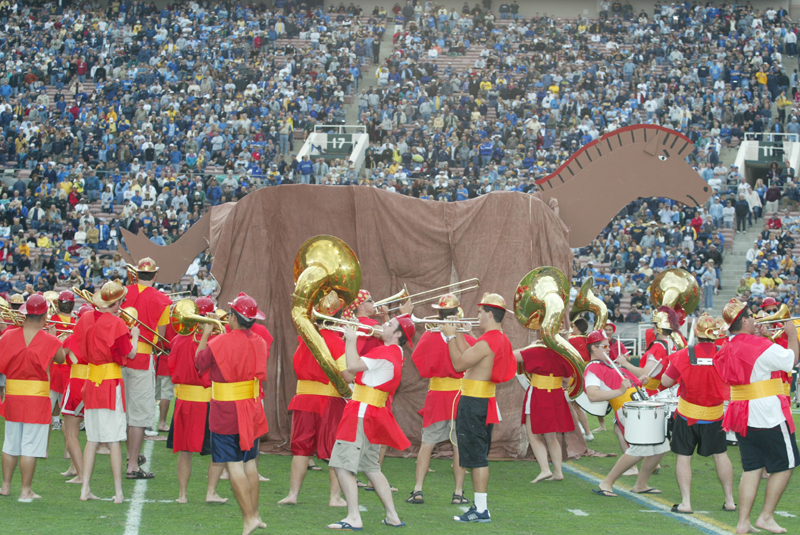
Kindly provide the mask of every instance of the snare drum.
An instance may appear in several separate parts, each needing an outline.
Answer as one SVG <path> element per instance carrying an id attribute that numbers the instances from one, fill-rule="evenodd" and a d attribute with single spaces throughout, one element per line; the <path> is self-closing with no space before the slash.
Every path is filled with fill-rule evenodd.
<path id="1" fill-rule="evenodd" d="M 611 406 L 608 401 L 594 402 L 590 401 L 586 393 L 582 392 L 575 400 L 578 405 L 588 414 L 599 417 L 603 417 L 611 412 Z"/>
<path id="2" fill-rule="evenodd" d="M 664 443 L 666 437 L 667 417 L 667 407 L 665 403 L 657 401 L 630 401 L 623 405 L 622 411 L 625 441 L 632 445 L 659 445 Z"/>

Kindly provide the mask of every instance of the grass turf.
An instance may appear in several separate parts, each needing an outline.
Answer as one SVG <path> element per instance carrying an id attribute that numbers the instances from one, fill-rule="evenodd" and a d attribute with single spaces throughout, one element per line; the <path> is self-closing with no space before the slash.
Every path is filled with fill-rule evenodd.
<path id="1" fill-rule="evenodd" d="M 629 533 L 657 527 L 658 532 L 673 534 L 696 533 L 701 530 L 661 513 L 647 512 L 648 507 L 627 498 L 605 498 L 592 494 L 593 484 L 568 473 L 564 482 L 529 483 L 539 473 L 536 462 L 491 462 L 489 501 L 493 522 L 476 526 L 457 525 L 451 518 L 462 510 L 449 502 L 452 491 L 451 460 L 433 460 L 425 483 L 425 505 L 409 505 L 403 501 L 414 486 L 414 459 L 386 458 L 384 470 L 390 482 L 401 490 L 393 496 L 400 518 L 407 523 L 406 532 L 436 535 L 458 531 L 486 534 Z M 130 502 L 117 506 L 108 501 L 79 502 L 79 485 L 67 485 L 59 472 L 66 470 L 69 462 L 62 458 L 63 436 L 60 431 L 51 433 L 50 459 L 38 461 L 33 487 L 43 498 L 27 505 L 16 501 L 20 488 L 19 471 L 15 473 L 10 496 L 0 498 L 0 532 L 4 535 L 57 532 L 61 535 L 93 533 L 115 535 L 124 533 Z M 138 534 L 142 535 L 241 533 L 241 516 L 228 481 L 220 481 L 219 494 L 230 499 L 226 505 L 204 503 L 208 458 L 195 455 L 189 489 L 189 504 L 181 505 L 172 502 L 177 497 L 176 456 L 166 449 L 165 442 L 155 442 L 150 467 L 157 477 L 148 481 Z M 323 471 L 308 471 L 298 506 L 276 505 L 287 493 L 291 457 L 261 455 L 259 472 L 272 480 L 261 484 L 260 512 L 268 528 L 255 533 L 307 534 L 324 532 L 325 525 L 342 519 L 346 511 L 328 507 L 328 473 L 322 462 Z M 700 517 L 734 529 L 738 515 L 721 511 L 723 496 L 711 459 L 693 458 L 693 510 L 707 512 Z M 662 495 L 649 497 L 668 505 L 680 501 L 674 473 L 675 455 L 666 454 L 659 474 L 652 477 L 649 484 L 664 491 Z M 384 532 L 391 529 L 379 524 L 385 515 L 377 495 L 360 489 L 359 493 L 365 532 Z M 93 492 L 102 499 L 114 495 L 108 456 L 98 456 L 92 483 Z M 616 458 L 584 458 L 568 465 L 604 476 L 613 465 Z M 777 510 L 800 516 L 800 503 L 797 482 L 791 481 Z M 618 452 L 618 446 L 612 432 L 598 433 L 591 447 L 597 451 Z M 741 466 L 737 447 L 728 449 L 734 468 L 734 495 L 736 499 Z M 800 530 L 800 517 L 777 517 L 778 522 L 791 533 Z M 765 483 L 761 485 L 752 518 L 754 522 L 763 501 Z M 135 481 L 123 481 L 126 500 L 132 498 Z M 629 488 L 636 478 L 624 477 L 619 482 L 623 488 Z M 467 497 L 472 498 L 471 481 L 468 475 L 465 488 Z"/>

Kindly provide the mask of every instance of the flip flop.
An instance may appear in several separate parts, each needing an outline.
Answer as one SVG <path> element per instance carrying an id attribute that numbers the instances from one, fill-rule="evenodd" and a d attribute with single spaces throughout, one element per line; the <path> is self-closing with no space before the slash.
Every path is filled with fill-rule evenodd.
<path id="1" fill-rule="evenodd" d="M 619 496 L 610 491 L 605 490 L 601 489 L 592 489 L 592 492 L 603 497 L 612 498 L 618 497 Z"/>
<path id="2" fill-rule="evenodd" d="M 733 509 L 728 509 L 725 504 L 726 503 L 723 503 L 722 508 L 723 511 L 729 512 L 733 512 L 737 511 L 737 507 L 735 505 Z"/>
<path id="3" fill-rule="evenodd" d="M 308 470 L 313 471 L 322 471 L 322 468 L 316 465 L 314 465 L 308 467 Z"/>
<path id="4" fill-rule="evenodd" d="M 643 491 L 635 491 L 631 490 L 631 492 L 638 494 L 663 494 L 661 493 L 663 492 L 658 489 L 654 488 L 651 487 Z"/>
<path id="5" fill-rule="evenodd" d="M 382 522 L 384 525 L 395 528 L 405 527 L 406 526 L 405 522 L 400 521 L 402 522 L 401 523 L 396 525 L 395 524 L 391 524 L 385 519 L 383 519 Z"/>
<path id="6" fill-rule="evenodd" d="M 153 479 L 156 476 L 151 472 L 146 472 L 140 468 L 138 471 L 128 472 L 126 474 L 126 479 L 133 480 Z"/>
<path id="7" fill-rule="evenodd" d="M 327 526 L 326 525 L 327 529 L 345 531 L 361 531 L 364 529 L 361 527 L 354 527 L 348 523 L 343 521 L 339 521 Z M 339 525 L 339 528 L 335 528 L 329 527 L 332 525 Z"/>
<path id="8" fill-rule="evenodd" d="M 673 504 L 671 511 L 672 513 L 685 514 L 693 514 L 693 511 L 682 511 L 678 509 L 678 508 L 680 504 Z"/>

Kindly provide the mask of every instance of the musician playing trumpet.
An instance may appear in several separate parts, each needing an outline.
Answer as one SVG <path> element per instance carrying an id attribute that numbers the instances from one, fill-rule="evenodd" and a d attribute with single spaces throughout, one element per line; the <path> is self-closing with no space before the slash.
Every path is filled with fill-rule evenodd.
<path id="1" fill-rule="evenodd" d="M 422 441 L 417 458 L 415 487 L 405 502 L 413 504 L 424 504 L 423 485 L 430 466 L 431 455 L 436 444 L 449 441 L 453 444 L 453 471 L 455 486 L 451 504 L 468 504 L 469 500 L 464 497 L 463 488 L 466 470 L 460 466 L 457 436 L 455 432 L 455 400 L 461 387 L 461 379 L 465 374 L 453 368 L 446 338 L 440 328 L 435 331 L 425 331 L 413 352 L 412 357 L 421 377 L 429 379 L 429 387 L 424 406 L 421 412 L 423 419 Z M 432 307 L 437 310 L 440 320 L 457 316 L 460 303 L 458 297 L 453 294 L 445 294 Z M 474 345 L 475 339 L 465 333 L 464 338 L 469 346 Z"/>
<path id="2" fill-rule="evenodd" d="M 608 401 L 615 412 L 616 420 L 615 429 L 623 449 L 623 454 L 606 477 L 593 492 L 604 497 L 618 497 L 613 491 L 613 484 L 622 474 L 644 459 L 635 484 L 632 488 L 632 492 L 643 494 L 661 494 L 660 490 L 648 486 L 649 478 L 666 452 L 671 448 L 667 440 L 656 446 L 628 445 L 624 440 L 624 418 L 621 410 L 625 402 L 632 401 L 639 388 L 650 379 L 647 375 L 637 376 L 627 370 L 614 369 L 609 360 L 610 344 L 604 331 L 599 330 L 591 333 L 587 338 L 587 345 L 591 359 L 586 368 L 584 376 L 586 394 L 591 402 Z"/>

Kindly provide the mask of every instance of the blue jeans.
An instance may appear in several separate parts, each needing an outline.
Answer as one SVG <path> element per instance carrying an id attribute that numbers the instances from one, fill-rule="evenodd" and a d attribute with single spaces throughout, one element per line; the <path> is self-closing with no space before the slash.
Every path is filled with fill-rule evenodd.
<path id="1" fill-rule="evenodd" d="M 713 285 L 707 284 L 703 284 L 703 290 L 704 308 L 709 309 L 713 307 L 713 303 L 714 289 Z"/>
<path id="2" fill-rule="evenodd" d="M 285 154 L 289 152 L 289 134 L 279 134 L 279 150 L 281 154 Z"/>

